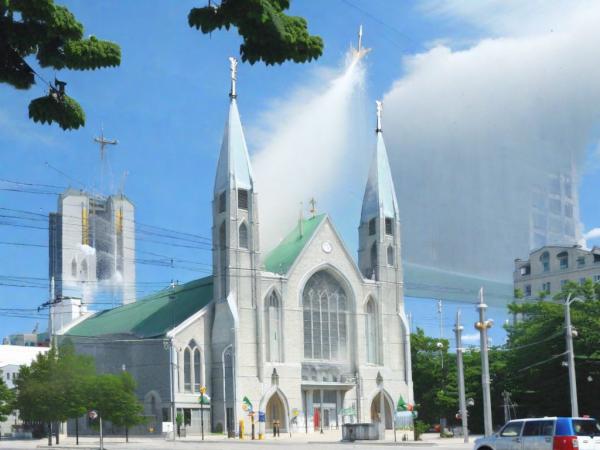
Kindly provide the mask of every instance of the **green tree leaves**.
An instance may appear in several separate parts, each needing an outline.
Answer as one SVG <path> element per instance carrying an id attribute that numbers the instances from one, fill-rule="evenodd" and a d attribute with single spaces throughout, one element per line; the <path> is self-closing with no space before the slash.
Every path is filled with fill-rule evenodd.
<path id="1" fill-rule="evenodd" d="M 7 420 L 7 416 L 11 413 L 14 408 L 14 395 L 13 391 L 9 389 L 0 377 L 0 422 L 3 422 Z"/>
<path id="2" fill-rule="evenodd" d="M 489 355 L 491 382 L 492 410 L 496 426 L 504 422 L 502 392 L 507 390 L 516 406 L 517 417 L 570 415 L 570 405 L 565 350 L 564 300 L 569 294 L 582 298 L 585 302 L 574 302 L 571 306 L 572 323 L 577 332 L 574 342 L 579 405 L 581 414 L 588 414 L 594 417 L 600 416 L 600 364 L 600 284 L 587 279 L 583 283 L 567 282 L 560 293 L 552 299 L 509 304 L 509 312 L 520 319 L 505 327 L 509 338 L 505 345 L 491 348 Z M 438 423 L 440 417 L 447 417 L 452 424 L 458 405 L 455 355 L 448 353 L 444 344 L 444 369 L 441 368 L 440 351 L 436 344 L 441 340 L 425 336 L 421 329 L 411 336 L 412 360 L 415 400 L 419 405 L 419 418 L 430 423 Z M 476 432 L 482 431 L 481 354 L 476 350 L 463 353 L 467 398 L 474 398 L 475 406 L 470 409 L 469 428 Z M 517 291 L 515 298 L 521 297 Z"/>
<path id="3" fill-rule="evenodd" d="M 15 382 L 17 389 L 16 406 L 22 418 L 27 421 L 62 422 L 70 418 L 76 418 L 93 409 L 98 411 L 103 418 L 118 426 L 130 426 L 143 422 L 142 407 L 135 394 L 135 380 L 126 371 L 117 375 L 109 374 L 96 375 L 93 359 L 88 356 L 76 354 L 73 347 L 69 345 L 62 345 L 58 353 L 54 348 L 45 354 L 40 354 L 30 366 L 22 366 Z"/>
<path id="4" fill-rule="evenodd" d="M 35 72 L 24 59 L 29 56 L 35 56 L 41 68 L 84 70 L 93 70 L 105 67 L 114 67 L 120 64 L 121 56 L 120 47 L 115 43 L 99 40 L 94 37 L 83 39 L 84 27 L 67 8 L 55 4 L 53 0 L 0 0 L 0 82 L 7 83 L 18 89 L 30 89 L 35 83 Z M 58 86 L 50 86 L 49 95 L 33 100 L 29 106 L 29 117 L 36 122 L 47 123 L 56 123 L 64 130 L 77 129 L 85 124 L 85 115 L 81 106 L 72 98 L 65 95 L 58 96 L 53 95 Z"/>
<path id="5" fill-rule="evenodd" d="M 47 123 L 57 122 L 64 130 L 73 129 L 77 129 L 85 124 L 85 113 L 80 105 L 73 99 L 66 95 L 59 98 L 55 95 L 49 94 L 49 95 L 32 100 L 29 105 L 29 117 L 36 122 Z"/>
<path id="6" fill-rule="evenodd" d="M 190 26 L 199 29 L 204 33 L 209 33 L 222 28 L 228 29 L 232 26 L 236 27 L 243 40 L 240 49 L 242 60 L 253 64 L 258 61 L 262 61 L 268 65 L 279 64 L 289 60 L 299 63 L 308 62 L 321 56 L 323 51 L 323 40 L 318 36 L 313 36 L 309 34 L 306 20 L 301 17 L 289 16 L 282 12 L 290 7 L 290 0 L 222 0 L 219 6 L 214 5 L 198 8 L 193 8 L 188 15 L 188 22 Z"/>
<path id="7" fill-rule="evenodd" d="M 107 420 L 118 426 L 124 426 L 129 427 L 143 422 L 144 419 L 142 415 L 143 408 L 135 394 L 135 381 L 128 372 L 123 372 L 118 375 L 110 374 L 99 375 L 92 380 L 94 382 L 89 386 L 88 393 L 88 408 L 91 410 L 96 410 L 103 420 Z"/>

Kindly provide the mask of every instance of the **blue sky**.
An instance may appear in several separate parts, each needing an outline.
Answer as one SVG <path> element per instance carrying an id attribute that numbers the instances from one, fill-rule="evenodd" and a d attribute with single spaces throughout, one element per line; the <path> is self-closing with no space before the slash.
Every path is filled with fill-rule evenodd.
<path id="1" fill-rule="evenodd" d="M 85 26 L 85 33 L 120 43 L 122 51 L 121 67 L 90 72 L 60 72 L 55 76 L 67 82 L 67 93 L 77 99 L 86 110 L 86 128 L 65 133 L 56 126 L 36 125 L 27 118 L 28 101 L 45 93 L 41 81 L 30 91 L 18 91 L 0 84 L 0 179 L 54 186 L 73 186 L 104 190 L 106 186 L 98 186 L 100 167 L 97 147 L 92 141 L 103 125 L 106 136 L 120 140 L 109 156 L 113 188 L 119 186 L 126 170 L 125 194 L 135 203 L 138 222 L 210 237 L 210 206 L 213 180 L 227 107 L 229 81 L 227 56 L 238 54 L 240 39 L 235 30 L 215 32 L 209 37 L 187 26 L 188 9 L 203 2 L 191 1 L 147 0 L 143 2 L 62 0 Z M 354 41 L 359 23 L 365 27 L 365 45 L 373 48 L 366 62 L 366 93 L 369 99 L 381 98 L 405 73 L 404 57 L 423 53 L 441 42 L 455 50 L 467 49 L 484 39 L 494 39 L 507 34 L 514 36 L 515 21 L 508 12 L 495 8 L 497 2 L 489 1 L 490 11 L 470 9 L 461 2 L 450 2 L 455 8 L 440 8 L 438 2 L 368 0 L 293 1 L 291 13 L 307 17 L 310 31 L 323 37 L 325 45 L 324 57 L 310 64 L 272 66 L 239 64 L 239 104 L 243 123 L 249 128 L 261 128 L 260 119 L 277 102 L 283 101 L 295 90 L 320 71 L 338 70 L 350 44 Z M 36 277 L 40 279 L 24 283 L 0 279 L 0 308 L 36 308 L 47 299 L 47 249 L 14 244 L 44 245 L 47 241 L 47 230 L 21 227 L 24 222 L 6 218 L 0 222 L 0 241 L 13 244 L 0 244 L 0 276 Z M 137 249 L 193 261 L 170 268 L 138 264 L 137 275 L 141 288 L 151 290 L 174 279 L 185 281 L 204 275 L 211 253 L 206 250 L 175 248 L 140 240 Z M 0 207 L 46 214 L 56 208 L 56 195 L 43 193 L 54 192 L 59 188 L 37 188 L 38 194 L 0 190 Z M 596 193 L 600 183 L 592 170 L 583 180 L 581 188 L 582 221 L 590 228 L 600 223 Z M 15 311 L 16 318 L 6 311 L 0 315 L 0 336 L 31 329 L 38 320 L 44 330 L 47 317 L 34 311 Z M 436 335 L 438 325 L 433 301 L 409 300 L 408 307 L 415 315 L 414 323 Z M 349 217 L 337 208 L 334 219 L 352 251 L 356 249 L 356 217 Z M 455 305 L 445 310 L 445 336 L 449 336 Z M 472 322 L 473 306 L 462 305 L 466 322 Z M 45 79 L 54 79 L 55 73 L 50 70 L 39 71 Z M 554 20 L 558 7 L 548 9 L 549 20 Z M 495 327 L 496 340 L 503 339 L 499 327 Z M 353 211 L 357 210 L 356 199 L 344 199 L 352 204 Z M 0 189 L 15 186 L 0 180 Z M 596 147 L 591 138 L 588 152 L 593 153 Z M 493 312 L 502 323 L 503 311 Z M 256 150 L 248 133 L 250 152 Z M 5 284 L 26 284 L 18 287 Z"/>

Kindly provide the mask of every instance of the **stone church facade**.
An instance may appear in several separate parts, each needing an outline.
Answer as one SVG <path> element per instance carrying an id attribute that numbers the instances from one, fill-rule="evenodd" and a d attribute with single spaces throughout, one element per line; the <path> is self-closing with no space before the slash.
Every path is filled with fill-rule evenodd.
<path id="1" fill-rule="evenodd" d="M 199 432 L 199 388 L 205 385 L 211 400 L 210 412 L 204 414 L 213 431 L 237 432 L 242 419 L 250 431 L 247 398 L 255 412 L 265 413 L 267 433 L 278 420 L 283 432 L 309 432 L 350 422 L 383 421 L 389 429 L 398 399 L 413 402 L 410 356 L 410 333 L 404 309 L 399 212 L 381 128 L 379 103 L 374 153 L 364 197 L 359 228 L 359 247 L 357 261 L 348 251 L 327 214 L 313 214 L 300 220 L 276 248 L 262 254 L 259 239 L 260 196 L 256 189 L 238 109 L 235 88 L 235 69 L 233 75 L 228 116 L 215 179 L 212 211 L 213 275 L 96 315 L 76 324 L 65 332 L 81 352 L 94 354 L 100 371 L 130 370 L 138 382 L 138 394 L 158 430 L 162 422 L 172 420 L 172 410 L 184 411 L 190 432 Z"/>
<path id="2" fill-rule="evenodd" d="M 409 330 L 404 312 L 399 213 L 381 128 L 379 102 L 375 151 L 365 192 L 359 229 L 358 264 L 348 251 L 328 216 L 324 214 L 302 219 L 277 247 L 261 255 L 259 239 L 260 197 L 256 190 L 233 88 L 229 112 L 215 180 L 213 204 L 214 319 L 210 343 L 211 357 L 212 426 L 219 424 L 226 430 L 235 429 L 239 420 L 247 420 L 242 400 L 245 396 L 252 402 L 254 410 L 265 412 L 267 429 L 278 419 L 283 431 L 310 431 L 316 428 L 338 426 L 343 422 L 379 420 L 382 404 L 387 425 L 391 428 L 392 414 L 399 397 L 412 402 Z"/>

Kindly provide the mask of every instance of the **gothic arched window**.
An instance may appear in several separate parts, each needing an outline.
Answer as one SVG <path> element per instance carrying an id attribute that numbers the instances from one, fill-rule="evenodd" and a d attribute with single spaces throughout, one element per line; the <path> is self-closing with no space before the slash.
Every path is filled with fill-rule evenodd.
<path id="1" fill-rule="evenodd" d="M 314 274 L 305 285 L 303 293 L 304 352 L 305 359 L 330 360 L 347 360 L 347 323 L 348 303 L 346 293 L 340 283 L 329 272 L 321 271 Z"/>
<path id="2" fill-rule="evenodd" d="M 281 311 L 280 302 L 276 292 L 272 291 L 266 301 L 265 308 L 265 320 L 267 340 L 266 342 L 267 348 L 267 360 L 273 362 L 281 362 L 282 358 L 281 325 Z"/>
<path id="3" fill-rule="evenodd" d="M 201 362 L 201 354 L 199 349 L 195 348 L 193 353 L 194 359 L 194 387 L 193 392 L 199 392 L 201 387 L 201 371 L 202 367 Z"/>
<path id="4" fill-rule="evenodd" d="M 87 280 L 88 278 L 88 265 L 86 260 L 85 259 L 82 263 L 81 268 L 82 276 L 84 280 Z"/>
<path id="5" fill-rule="evenodd" d="M 372 298 L 367 301 L 366 312 L 365 330 L 367 351 L 367 363 L 377 364 L 378 360 L 378 353 L 377 312 L 374 300 Z"/>
<path id="6" fill-rule="evenodd" d="M 394 264 L 394 249 L 392 245 L 391 245 L 387 247 L 387 263 L 389 266 L 393 266 Z"/>
<path id="7" fill-rule="evenodd" d="M 243 223 L 239 226 L 238 240 L 239 238 L 239 247 L 244 249 L 248 249 L 248 228 L 245 222 L 241 222 Z"/>
<path id="8" fill-rule="evenodd" d="M 191 384 L 191 372 L 192 360 L 191 362 L 192 355 L 190 349 L 186 348 L 184 352 L 184 392 L 191 392 L 192 387 Z"/>
<path id="9" fill-rule="evenodd" d="M 71 273 L 73 278 L 76 278 L 77 276 L 77 263 L 74 257 L 71 264 Z"/>

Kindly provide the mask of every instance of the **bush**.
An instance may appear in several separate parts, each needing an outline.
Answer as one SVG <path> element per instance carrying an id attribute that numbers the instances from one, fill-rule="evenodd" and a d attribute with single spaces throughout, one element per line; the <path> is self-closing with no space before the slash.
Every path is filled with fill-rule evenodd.
<path id="1" fill-rule="evenodd" d="M 421 435 L 429 430 L 430 426 L 426 423 L 422 421 L 417 420 L 416 422 L 415 420 L 414 428 L 415 440 L 421 440 Z"/>

